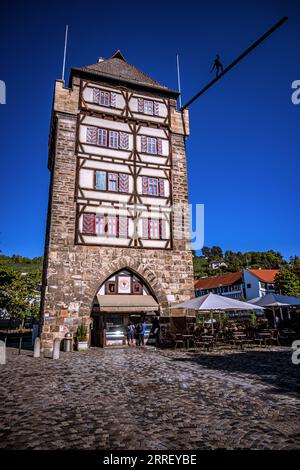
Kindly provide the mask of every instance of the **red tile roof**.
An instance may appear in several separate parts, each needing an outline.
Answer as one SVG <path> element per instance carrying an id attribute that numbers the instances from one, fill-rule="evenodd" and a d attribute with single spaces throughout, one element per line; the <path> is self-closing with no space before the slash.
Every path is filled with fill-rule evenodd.
<path id="1" fill-rule="evenodd" d="M 195 289 L 209 289 L 218 287 L 223 286 L 228 286 L 234 284 L 240 280 L 242 283 L 242 272 L 236 272 L 234 273 L 230 273 L 222 275 L 196 280 L 194 286 L 195 284 Z"/>
<path id="2" fill-rule="evenodd" d="M 269 269 L 271 270 L 263 269 L 248 269 L 248 271 L 260 280 L 267 283 L 274 283 L 275 278 L 276 274 L 280 271 L 277 269 Z"/>

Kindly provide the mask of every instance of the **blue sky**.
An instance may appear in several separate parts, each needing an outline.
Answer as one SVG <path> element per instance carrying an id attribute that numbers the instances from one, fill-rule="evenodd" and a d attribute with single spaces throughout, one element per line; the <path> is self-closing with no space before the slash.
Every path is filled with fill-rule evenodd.
<path id="1" fill-rule="evenodd" d="M 54 80 L 60 78 L 65 24 L 70 28 L 67 64 L 67 78 L 70 66 L 80 66 L 95 62 L 98 56 L 109 57 L 117 49 L 121 49 L 128 61 L 166 85 L 176 89 L 176 51 L 180 54 L 183 103 L 213 77 L 209 72 L 215 54 L 219 53 L 225 66 L 284 15 L 290 20 L 190 107 L 191 132 L 187 146 L 190 203 L 205 203 L 205 244 L 233 250 L 280 250 L 286 257 L 300 253 L 299 182 L 300 165 L 299 146 L 300 107 L 291 103 L 291 82 L 300 78 L 299 46 L 300 42 L 300 9 L 298 0 L 190 1 L 181 2 L 151 0 L 150 9 L 141 2 L 58 1 L 44 2 L 3 0 L 1 4 L 0 61 L 0 79 L 7 83 L 7 105 L 0 105 L 1 178 L 0 187 L 0 249 L 6 254 L 16 253 L 31 257 L 43 254 L 49 178 L 47 167 L 48 136 Z"/>

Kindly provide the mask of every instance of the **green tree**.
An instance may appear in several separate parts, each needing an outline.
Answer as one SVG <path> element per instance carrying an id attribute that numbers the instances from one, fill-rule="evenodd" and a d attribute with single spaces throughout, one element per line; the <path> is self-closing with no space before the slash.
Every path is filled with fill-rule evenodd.
<path id="1" fill-rule="evenodd" d="M 286 267 L 281 269 L 279 273 L 275 276 L 275 289 L 283 295 L 286 295 L 300 297 L 300 280 L 290 267 Z"/>
<path id="2" fill-rule="evenodd" d="M 205 258 L 210 259 L 211 257 L 211 249 L 209 247 L 203 246 L 202 251 L 201 249 L 202 253 L 202 254 Z"/>
<path id="3" fill-rule="evenodd" d="M 293 271 L 298 277 L 300 280 L 300 258 L 298 256 L 294 256 L 290 258 L 290 265 Z"/>
<path id="4" fill-rule="evenodd" d="M 223 252 L 221 248 L 217 246 L 213 246 L 211 249 L 211 258 L 213 261 L 218 260 L 224 259 L 223 258 Z"/>
<path id="5" fill-rule="evenodd" d="M 26 316 L 36 317 L 38 315 L 40 294 L 39 293 L 41 281 L 41 270 L 35 270 L 28 273 L 22 273 L 11 268 L 12 267 L 0 265 L 0 309 L 5 309 L 10 314 L 12 318 L 19 318 L 24 320 Z"/>

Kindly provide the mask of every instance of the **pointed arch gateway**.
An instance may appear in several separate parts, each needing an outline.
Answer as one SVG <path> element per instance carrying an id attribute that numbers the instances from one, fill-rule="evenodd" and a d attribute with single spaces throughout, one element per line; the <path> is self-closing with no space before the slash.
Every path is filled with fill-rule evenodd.
<path id="1" fill-rule="evenodd" d="M 91 345 L 101 347 L 110 346 L 123 346 L 128 343 L 127 332 L 129 324 L 135 325 L 140 322 L 144 322 L 149 333 L 153 322 L 159 315 L 161 305 L 166 303 L 166 297 L 162 291 L 160 285 L 156 280 L 156 276 L 149 268 L 137 266 L 133 263 L 125 263 L 120 260 L 112 264 L 103 274 L 96 290 L 93 304 L 91 314 L 93 325 L 91 337 Z"/>

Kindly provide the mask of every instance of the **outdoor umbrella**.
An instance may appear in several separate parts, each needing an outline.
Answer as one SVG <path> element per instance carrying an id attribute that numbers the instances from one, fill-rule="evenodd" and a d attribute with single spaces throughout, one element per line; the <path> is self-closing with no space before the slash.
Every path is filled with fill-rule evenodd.
<path id="1" fill-rule="evenodd" d="M 249 303 L 264 307 L 272 307 L 293 306 L 300 306 L 300 298 L 295 297 L 291 296 L 287 296 L 278 294 L 269 293 L 262 297 L 259 297 L 249 300 Z"/>
<path id="2" fill-rule="evenodd" d="M 273 312 L 274 324 L 276 328 L 275 311 L 276 308 L 295 306 L 300 306 L 300 298 L 271 293 L 270 293 L 263 296 L 264 297 L 259 297 L 249 300 L 249 303 L 259 306 L 267 308 L 271 308 Z"/>
<path id="3" fill-rule="evenodd" d="M 178 308 L 191 309 L 195 310 L 200 311 L 210 312 L 212 317 L 213 312 L 239 311 L 246 310 L 252 311 L 255 310 L 263 310 L 263 307 L 245 302 L 218 295 L 211 293 L 192 299 L 173 306 L 170 308 Z M 212 326 L 213 329 L 213 323 Z"/>

